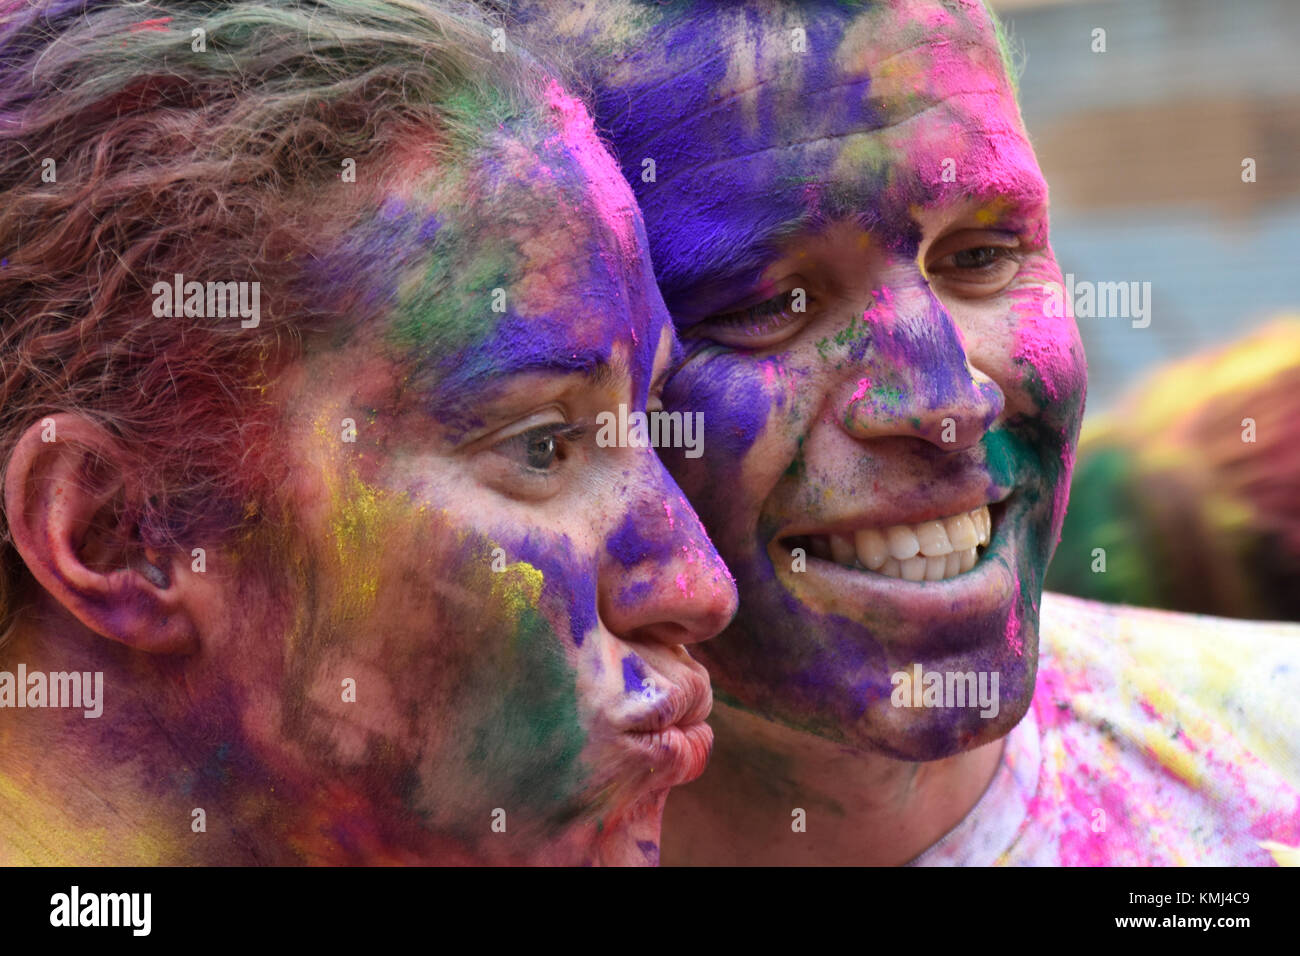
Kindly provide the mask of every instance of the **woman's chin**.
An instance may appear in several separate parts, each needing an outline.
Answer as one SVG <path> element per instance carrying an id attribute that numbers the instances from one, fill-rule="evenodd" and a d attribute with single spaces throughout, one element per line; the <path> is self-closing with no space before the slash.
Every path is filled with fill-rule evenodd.
<path id="1" fill-rule="evenodd" d="M 658 866 L 662 818 L 668 790 L 662 788 L 643 792 L 634 800 L 610 818 L 605 819 L 594 842 L 591 862 L 597 865 L 620 866 Z"/>

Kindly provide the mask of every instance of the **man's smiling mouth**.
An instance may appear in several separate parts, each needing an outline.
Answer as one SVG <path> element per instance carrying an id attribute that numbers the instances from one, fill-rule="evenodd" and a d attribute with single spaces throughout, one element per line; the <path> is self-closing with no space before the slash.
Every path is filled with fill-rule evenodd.
<path id="1" fill-rule="evenodd" d="M 991 539 L 994 519 L 988 503 L 972 510 L 916 523 L 862 528 L 831 533 L 804 534 L 782 539 L 780 543 L 790 550 L 801 547 L 807 555 L 844 567 L 914 582 L 939 582 L 958 576 L 974 568 Z"/>

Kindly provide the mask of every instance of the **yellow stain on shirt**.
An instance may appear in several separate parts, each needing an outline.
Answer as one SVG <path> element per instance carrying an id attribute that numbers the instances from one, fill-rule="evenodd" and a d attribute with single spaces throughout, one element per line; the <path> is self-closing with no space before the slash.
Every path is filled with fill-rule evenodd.
<path id="1" fill-rule="evenodd" d="M 1278 866 L 1287 867 L 1293 867 L 1300 866 L 1300 846 L 1291 846 L 1275 841 L 1261 841 L 1258 845 L 1269 852 Z"/>

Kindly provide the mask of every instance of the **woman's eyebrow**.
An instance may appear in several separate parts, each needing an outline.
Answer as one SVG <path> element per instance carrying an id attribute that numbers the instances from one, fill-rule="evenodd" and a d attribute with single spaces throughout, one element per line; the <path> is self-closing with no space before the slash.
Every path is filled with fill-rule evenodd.
<path id="1" fill-rule="evenodd" d="M 619 356 L 611 357 L 609 346 L 565 348 L 557 342 L 554 347 L 518 354 L 497 341 L 473 348 L 454 359 L 450 370 L 441 375 L 431 387 L 435 395 L 433 406 L 459 406 L 484 394 L 500 390 L 503 380 L 522 375 L 540 375 L 550 377 L 580 376 L 590 388 L 606 388 L 614 386 L 629 375 L 627 363 Z"/>

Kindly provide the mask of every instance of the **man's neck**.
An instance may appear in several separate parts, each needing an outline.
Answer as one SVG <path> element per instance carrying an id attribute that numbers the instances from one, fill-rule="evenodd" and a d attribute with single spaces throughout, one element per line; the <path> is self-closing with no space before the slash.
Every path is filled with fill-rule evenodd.
<path id="1" fill-rule="evenodd" d="M 716 741 L 708 770 L 697 782 L 671 792 L 664 821 L 663 862 L 668 865 L 900 865 L 911 860 L 939 840 L 970 812 L 987 788 L 1000 763 L 1004 738 L 946 759 L 923 763 L 902 761 L 852 749 L 800 731 L 796 731 L 719 703 L 711 719 Z"/>

